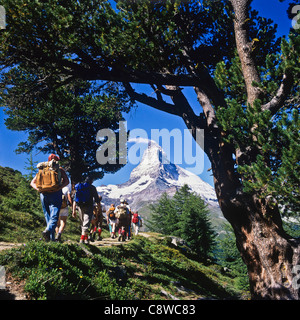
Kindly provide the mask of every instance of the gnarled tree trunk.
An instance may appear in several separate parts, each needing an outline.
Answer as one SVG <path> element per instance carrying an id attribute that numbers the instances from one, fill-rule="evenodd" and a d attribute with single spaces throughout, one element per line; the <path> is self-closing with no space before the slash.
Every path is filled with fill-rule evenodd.
<path id="1" fill-rule="evenodd" d="M 300 243 L 299 239 L 294 239 L 288 236 L 283 229 L 280 216 L 277 207 L 273 209 L 263 200 L 254 195 L 243 195 L 235 200 L 231 199 L 224 200 L 220 202 L 221 209 L 225 217 L 231 224 L 235 233 L 237 246 L 246 265 L 248 270 L 249 279 L 251 294 L 253 299 L 296 300 L 300 298 L 300 291 L 295 279 L 293 268 L 300 264 Z"/>

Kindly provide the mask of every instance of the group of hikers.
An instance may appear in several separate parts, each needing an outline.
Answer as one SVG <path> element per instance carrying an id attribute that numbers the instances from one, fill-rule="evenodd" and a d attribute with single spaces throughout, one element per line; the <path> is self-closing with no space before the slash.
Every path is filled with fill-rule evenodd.
<path id="1" fill-rule="evenodd" d="M 110 236 L 114 239 L 118 237 L 118 241 L 124 241 L 132 237 L 131 223 L 133 226 L 135 235 L 138 235 L 139 230 L 142 225 L 142 219 L 138 212 L 133 212 L 124 198 L 120 199 L 120 203 L 117 207 L 112 203 L 107 211 L 105 205 L 101 203 L 102 197 L 98 195 L 96 187 L 92 185 L 93 179 L 88 177 L 82 182 L 76 184 L 71 189 L 69 179 L 63 168 L 59 166 L 59 156 L 54 154 L 50 154 L 47 162 L 42 162 L 37 165 L 38 172 L 31 182 L 31 186 L 39 192 L 42 206 L 47 226 L 42 233 L 43 238 L 47 241 L 61 241 L 61 237 L 66 225 L 67 218 L 69 213 L 69 205 L 72 209 L 72 215 L 75 219 L 78 214 L 81 225 L 81 232 L 80 243 L 89 243 L 89 241 L 95 241 L 96 234 L 98 234 L 97 240 L 102 240 L 101 236 L 103 224 L 105 217 L 110 232 Z"/>

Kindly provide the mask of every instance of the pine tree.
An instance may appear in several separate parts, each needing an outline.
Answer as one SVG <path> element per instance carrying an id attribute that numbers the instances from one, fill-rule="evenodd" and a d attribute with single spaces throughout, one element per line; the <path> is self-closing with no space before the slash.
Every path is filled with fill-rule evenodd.
<path id="1" fill-rule="evenodd" d="M 114 130 L 116 137 L 116 143 L 118 147 L 119 131 L 118 121 L 123 120 L 122 112 L 126 112 L 131 108 L 127 98 L 113 85 L 105 86 L 100 90 L 96 90 L 92 84 L 85 81 L 76 81 L 52 91 L 45 97 L 33 98 L 31 108 L 23 108 L 22 103 L 13 99 L 10 91 L 1 96 L 6 105 L 5 112 L 9 117 L 4 121 L 9 130 L 27 131 L 29 140 L 20 143 L 17 152 L 30 152 L 35 148 L 44 153 L 55 153 L 59 155 L 61 164 L 75 182 L 81 181 L 84 176 L 89 175 L 96 179 L 102 178 L 106 172 L 116 172 L 124 165 L 119 163 L 119 154 L 117 149 L 115 163 L 99 164 L 96 157 L 96 152 L 105 141 L 96 141 L 97 132 L 102 128 Z M 21 73 L 18 80 L 27 84 L 33 75 Z M 18 89 L 10 88 L 14 91 Z"/>
<path id="2" fill-rule="evenodd" d="M 178 217 L 174 202 L 167 194 L 168 193 L 163 193 L 157 204 L 153 204 L 150 206 L 151 214 L 150 218 L 146 224 L 147 227 L 152 231 L 170 235 L 176 233 L 176 227 L 174 227 L 178 222 Z"/>
<path id="3" fill-rule="evenodd" d="M 181 221 L 181 235 L 183 239 L 187 241 L 192 250 L 196 252 L 202 259 L 206 259 L 209 257 L 215 243 L 214 238 L 215 240 L 216 235 L 209 220 L 207 207 L 202 199 L 198 196 L 192 193 L 191 193 L 185 201 Z"/>
<path id="4" fill-rule="evenodd" d="M 26 166 L 23 168 L 29 172 L 27 175 L 24 176 L 29 180 L 32 180 L 36 173 L 37 173 L 37 169 L 36 164 L 39 162 L 33 160 L 32 152 L 30 152 L 29 157 L 28 156 L 26 163 L 25 161 Z"/>
<path id="5" fill-rule="evenodd" d="M 246 290 L 249 290 L 249 284 L 247 272 L 247 269 L 243 262 L 239 252 L 236 247 L 235 242 L 234 232 L 229 224 L 224 224 L 222 228 L 223 229 L 222 234 L 218 237 L 217 242 L 217 251 L 215 254 L 216 260 L 217 258 L 217 263 L 226 268 L 234 278 L 239 288 Z"/>
<path id="6" fill-rule="evenodd" d="M 183 187 L 176 191 L 175 195 L 171 198 L 164 193 L 157 204 L 151 206 L 152 213 L 148 222 L 147 226 L 151 231 L 158 232 L 163 234 L 177 236 L 187 241 L 189 246 L 201 259 L 206 260 L 210 255 L 213 248 L 215 236 L 216 236 L 208 217 L 208 211 L 204 202 L 203 199 L 190 191 L 190 189 L 186 184 Z"/>

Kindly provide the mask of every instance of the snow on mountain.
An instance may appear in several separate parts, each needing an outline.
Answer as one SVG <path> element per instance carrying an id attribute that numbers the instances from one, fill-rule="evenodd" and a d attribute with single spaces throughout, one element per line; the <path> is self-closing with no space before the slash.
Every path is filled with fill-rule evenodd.
<path id="1" fill-rule="evenodd" d="M 109 185 L 96 187 L 102 197 L 102 201 L 107 205 L 114 203 L 118 205 L 121 198 L 125 198 L 133 210 L 137 210 L 149 203 L 152 203 L 158 200 L 165 191 L 172 196 L 180 188 L 185 184 L 189 185 L 192 191 L 201 196 L 210 207 L 219 207 L 214 189 L 209 184 L 205 182 L 199 177 L 175 164 L 169 162 L 163 150 L 156 142 L 149 140 L 148 147 L 145 151 L 139 165 L 131 171 L 130 179 L 125 183 L 117 185 Z"/>

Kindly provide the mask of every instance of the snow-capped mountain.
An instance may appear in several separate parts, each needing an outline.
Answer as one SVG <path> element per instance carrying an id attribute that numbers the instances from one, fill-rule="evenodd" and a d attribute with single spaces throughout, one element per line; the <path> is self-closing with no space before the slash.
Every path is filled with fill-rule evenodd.
<path id="1" fill-rule="evenodd" d="M 215 192 L 211 186 L 196 175 L 184 169 L 179 166 L 168 161 L 166 155 L 162 149 L 156 142 L 149 140 L 148 147 L 145 151 L 139 165 L 131 171 L 130 179 L 125 183 L 117 185 L 109 185 L 96 187 L 102 197 L 102 201 L 108 206 L 112 203 L 118 205 L 121 198 L 125 198 L 133 210 L 139 210 L 147 204 L 156 202 L 161 196 L 165 192 L 170 195 L 174 195 L 177 190 L 186 184 L 196 193 L 201 196 L 210 207 L 218 208 L 218 204 Z"/>

